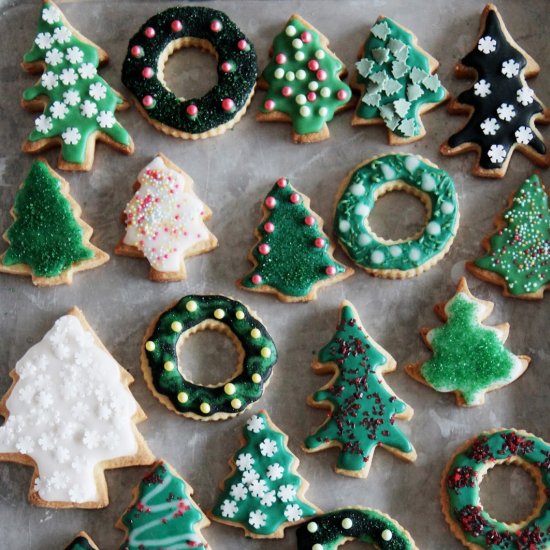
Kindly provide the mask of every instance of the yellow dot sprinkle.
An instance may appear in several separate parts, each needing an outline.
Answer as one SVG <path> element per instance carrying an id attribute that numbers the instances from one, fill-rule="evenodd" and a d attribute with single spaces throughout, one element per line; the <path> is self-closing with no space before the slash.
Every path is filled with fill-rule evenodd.
<path id="1" fill-rule="evenodd" d="M 259 338 L 261 335 L 261 333 L 259 329 L 255 328 L 253 328 L 250 333 L 250 336 L 255 339 Z"/>
<path id="2" fill-rule="evenodd" d="M 182 328 L 182 324 L 178 321 L 175 321 L 171 323 L 171 327 L 172 331 L 177 332 L 181 332 L 183 327 Z"/>
<path id="3" fill-rule="evenodd" d="M 196 302 L 192 300 L 186 303 L 186 307 L 187 311 L 192 312 L 196 311 L 197 307 L 198 307 Z"/>
<path id="4" fill-rule="evenodd" d="M 233 383 L 226 383 L 224 387 L 224 392 L 228 395 L 232 395 L 235 393 L 236 389 Z"/>
<path id="5" fill-rule="evenodd" d="M 217 319 L 223 319 L 225 315 L 225 311 L 223 309 L 219 308 L 214 311 L 214 317 Z"/>
<path id="6" fill-rule="evenodd" d="M 239 320 L 240 320 L 244 319 L 245 315 L 243 311 L 242 310 L 238 310 L 235 314 L 235 317 Z"/>
<path id="7" fill-rule="evenodd" d="M 164 364 L 164 369 L 167 371 L 172 371 L 174 368 L 174 363 L 171 361 L 166 361 Z"/>
<path id="8" fill-rule="evenodd" d="M 267 358 L 271 357 L 271 349 L 267 347 L 263 347 L 260 352 L 260 353 L 263 358 Z"/>
<path id="9" fill-rule="evenodd" d="M 261 382 L 262 379 L 260 375 L 261 374 L 255 373 L 251 376 L 252 381 L 257 384 Z"/>
<path id="10" fill-rule="evenodd" d="M 180 392 L 179 394 L 178 392 L 177 398 L 180 403 L 184 403 L 188 401 L 188 394 L 184 392 Z"/>
<path id="11" fill-rule="evenodd" d="M 242 404 L 240 400 L 236 398 L 232 400 L 231 403 L 232 408 L 237 409 L 239 409 L 240 408 Z"/>
<path id="12" fill-rule="evenodd" d="M 145 345 L 146 350 L 149 351 L 154 351 L 156 346 L 155 347 L 155 343 L 152 341 L 147 341 Z"/>
<path id="13" fill-rule="evenodd" d="M 203 414 L 207 414 L 210 412 L 211 408 L 209 404 L 205 402 L 202 402 L 200 406 L 200 410 Z"/>

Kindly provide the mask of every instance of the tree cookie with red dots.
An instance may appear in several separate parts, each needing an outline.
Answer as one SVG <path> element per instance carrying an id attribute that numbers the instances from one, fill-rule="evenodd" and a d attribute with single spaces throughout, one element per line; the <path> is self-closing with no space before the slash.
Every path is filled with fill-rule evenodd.
<path id="1" fill-rule="evenodd" d="M 548 193 L 539 176 L 535 174 L 523 182 L 519 188 L 509 197 L 507 207 L 496 218 L 496 232 L 482 240 L 482 245 L 487 254 L 465 264 L 469 271 L 482 280 L 502 286 L 504 296 L 533 300 L 542 299 L 545 290 L 550 287 L 550 212 L 548 204 Z"/>
<path id="2" fill-rule="evenodd" d="M 329 410 L 326 421 L 311 435 L 306 439 L 303 449 L 307 452 L 317 452 L 333 447 L 340 448 L 336 469 L 337 473 L 354 477 L 367 478 L 376 448 L 381 446 L 403 460 L 412 461 L 416 460 L 416 452 L 409 440 L 394 422 L 398 419 L 409 420 L 413 415 L 413 409 L 397 398 L 384 379 L 383 374 L 396 370 L 396 363 L 392 356 L 372 339 L 363 327 L 357 311 L 349 301 L 343 301 L 340 307 L 340 319 L 337 330 L 331 341 L 320 350 L 313 364 L 314 371 L 318 374 L 332 374 L 332 379 L 308 399 L 308 404 L 314 407 Z"/>
<path id="3" fill-rule="evenodd" d="M 226 14 L 214 9 L 198 6 L 183 6 L 170 8 L 150 18 L 130 40 L 122 71 L 122 82 L 133 93 L 138 110 L 153 127 L 167 134 L 184 139 L 202 139 L 221 134 L 235 125 L 245 113 L 254 93 L 257 75 L 257 62 L 255 49 L 249 40 Z M 188 47 L 196 47 L 216 56 L 218 83 L 200 98 L 180 99 L 169 89 L 164 77 L 165 62 L 174 51 Z"/>
<path id="4" fill-rule="evenodd" d="M 216 237 L 209 231 L 204 222 L 212 216 L 210 209 L 193 193 L 193 181 L 189 175 L 162 154 L 158 154 L 139 174 L 134 186 L 135 194 L 124 210 L 123 217 L 126 227 L 125 235 L 115 249 L 115 254 L 148 259 L 151 266 L 149 276 L 151 280 L 159 282 L 177 281 L 186 279 L 185 258 L 208 252 L 216 248 L 218 243 Z"/>
<path id="5" fill-rule="evenodd" d="M 328 39 L 300 16 L 295 14 L 291 16 L 282 32 L 275 37 L 271 50 L 272 59 L 264 70 L 258 83 L 260 87 L 267 90 L 260 112 L 256 120 L 270 122 L 290 122 L 292 126 L 292 138 L 295 143 L 308 143 L 322 141 L 330 136 L 327 123 L 331 121 L 336 113 L 351 105 L 351 88 L 342 80 L 348 72 L 342 61 L 329 49 Z"/>
<path id="6" fill-rule="evenodd" d="M 248 256 L 254 266 L 253 270 L 238 282 L 238 287 L 251 291 L 275 294 L 282 302 L 302 302 L 316 299 L 319 288 L 338 282 L 352 275 L 352 269 L 336 261 L 333 256 L 334 247 L 329 238 L 323 231 L 323 220 L 310 209 L 310 199 L 296 190 L 286 178 L 279 178 L 262 204 L 263 218 L 255 233 L 258 241 Z"/>

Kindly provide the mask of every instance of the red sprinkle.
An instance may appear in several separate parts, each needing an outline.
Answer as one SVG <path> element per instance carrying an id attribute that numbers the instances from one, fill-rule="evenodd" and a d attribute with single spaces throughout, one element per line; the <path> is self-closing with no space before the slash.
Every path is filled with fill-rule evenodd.
<path id="1" fill-rule="evenodd" d="M 178 32 L 182 30 L 183 26 L 181 21 L 176 19 L 177 20 L 173 20 L 171 24 L 171 28 L 173 32 Z"/>
<path id="2" fill-rule="evenodd" d="M 152 38 L 154 37 L 156 33 L 154 28 L 152 27 L 147 27 L 144 32 L 145 36 L 148 38 Z"/>

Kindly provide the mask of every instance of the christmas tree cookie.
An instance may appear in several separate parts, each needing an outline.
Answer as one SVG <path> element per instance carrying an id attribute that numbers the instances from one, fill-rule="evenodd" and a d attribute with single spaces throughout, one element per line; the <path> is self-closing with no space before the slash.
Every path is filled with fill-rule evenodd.
<path id="1" fill-rule="evenodd" d="M 125 531 L 126 537 L 119 550 L 176 550 L 208 548 L 208 544 L 201 534 L 201 529 L 208 526 L 210 522 L 191 498 L 193 490 L 175 471 L 170 465 L 160 459 L 134 490 L 134 501 L 119 520 L 116 526 Z"/>
<path id="2" fill-rule="evenodd" d="M 58 319 L 42 340 L 30 348 L 16 364 L 10 375 L 14 382 L 0 403 L 0 414 L 6 418 L 0 429 L 0 461 L 9 461 L 35 467 L 28 498 L 33 505 L 55 508 L 101 508 L 108 505 L 108 495 L 104 469 L 151 464 L 154 458 L 136 427 L 146 416 L 128 389 L 134 379 L 112 357 L 89 325 L 81 311 L 74 307 L 69 313 Z"/>
<path id="3" fill-rule="evenodd" d="M 250 417 L 243 432 L 243 445 L 229 463 L 233 471 L 221 484 L 222 493 L 210 515 L 215 521 L 242 528 L 247 536 L 254 538 L 282 538 L 286 527 L 300 523 L 320 512 L 317 508 L 308 502 L 304 496 L 309 484 L 296 472 L 299 462 L 297 458 L 288 448 L 288 437 L 273 424 L 265 411 L 261 411 L 257 414 Z"/>
<path id="4" fill-rule="evenodd" d="M 129 107 L 127 101 L 96 73 L 98 68 L 109 60 L 106 52 L 87 39 L 71 26 L 56 5 L 49 0 L 45 0 L 42 6 L 37 33 L 31 50 L 24 56 L 22 66 L 24 70 L 32 74 L 41 74 L 39 81 L 23 93 L 22 106 L 29 111 L 42 113 L 35 121 L 35 128 L 29 135 L 23 145 L 24 152 L 35 153 L 59 145 L 61 149 L 58 162 L 59 169 L 89 171 L 93 164 L 96 140 L 101 141 L 126 154 L 132 154 L 134 147 L 131 137 L 115 118 L 115 111 Z"/>
<path id="5" fill-rule="evenodd" d="M 497 8 L 489 3 L 482 12 L 480 30 L 475 47 L 455 66 L 455 75 L 460 78 L 475 78 L 473 86 L 460 94 L 449 103 L 449 112 L 470 116 L 463 128 L 449 138 L 440 148 L 442 154 L 452 156 L 475 150 L 477 157 L 472 172 L 476 176 L 499 178 L 505 175 L 513 152 L 517 149 L 538 166 L 550 166 L 550 152 L 534 123 L 550 123 L 550 110 L 542 104 L 525 80 L 539 74 L 540 66 L 515 41 L 506 28 Z"/>
<path id="6" fill-rule="evenodd" d="M 18 192 L 11 212 L 14 222 L 4 234 L 4 239 L 9 243 L 9 247 L 0 257 L 0 272 L 18 275 L 31 276 L 34 284 L 38 286 L 49 286 L 72 283 L 73 273 L 94 268 L 108 261 L 108 255 L 89 242 L 94 230 L 80 218 L 81 208 L 70 195 L 68 182 L 59 176 L 44 160 L 33 162 L 29 173 Z"/>
<path id="7" fill-rule="evenodd" d="M 507 208 L 496 217 L 496 231 L 481 242 L 487 254 L 466 264 L 467 268 L 480 279 L 502 286 L 504 296 L 527 299 L 542 299 L 545 289 L 550 288 L 550 213 L 548 203 L 548 194 L 538 175 L 532 175 L 509 197 Z"/>
<path id="8" fill-rule="evenodd" d="M 262 208 L 263 220 L 256 230 L 257 243 L 248 256 L 254 266 L 253 270 L 238 282 L 238 286 L 246 290 L 275 294 L 281 300 L 287 302 L 311 301 L 317 298 L 317 289 L 338 282 L 353 274 L 353 270 L 336 261 L 333 257 L 334 247 L 323 230 L 323 220 L 310 209 L 310 199 L 296 190 L 286 178 L 279 178 L 264 201 Z"/>
<path id="9" fill-rule="evenodd" d="M 321 349 L 312 367 L 319 374 L 333 374 L 332 379 L 307 400 L 311 406 L 329 410 L 326 421 L 311 435 L 305 440 L 304 448 L 305 452 L 316 452 L 333 447 L 339 447 L 340 451 L 335 469 L 337 473 L 354 477 L 367 478 L 375 449 L 380 445 L 403 460 L 414 461 L 417 453 L 408 439 L 395 424 L 396 419 L 410 420 L 414 411 L 396 396 L 383 378 L 384 374 L 395 370 L 396 363 L 392 356 L 374 341 L 362 326 L 358 313 L 350 302 L 344 300 L 340 307 L 340 320 L 335 334 L 329 343 Z"/>
<path id="10" fill-rule="evenodd" d="M 99 548 L 88 534 L 83 531 L 79 532 L 68 546 L 66 546 L 64 550 L 99 550 Z"/>
<path id="11" fill-rule="evenodd" d="M 329 48 L 328 39 L 297 14 L 291 16 L 282 32 L 275 37 L 271 50 L 272 59 L 263 72 L 258 85 L 267 91 L 261 110 L 257 117 L 258 121 L 277 122 L 283 121 L 292 123 L 292 138 L 295 143 L 309 143 L 325 140 L 330 136 L 327 123 L 331 121 L 336 113 L 344 109 L 351 99 L 351 88 L 341 80 L 348 72 L 343 63 Z"/>
<path id="12" fill-rule="evenodd" d="M 420 115 L 436 107 L 446 100 L 448 95 L 435 72 L 440 64 L 434 58 L 418 46 L 416 37 L 412 32 L 386 17 L 380 16 L 371 30 L 367 40 L 360 50 L 356 64 L 357 74 L 352 85 L 360 91 L 361 99 L 357 105 L 352 125 L 362 125 L 385 124 L 390 144 L 409 143 L 420 139 L 426 134 Z"/>
<path id="13" fill-rule="evenodd" d="M 133 257 L 146 258 L 151 265 L 150 280 L 162 282 L 186 279 L 185 258 L 207 252 L 217 247 L 217 239 L 208 229 L 204 222 L 211 218 L 212 212 L 193 192 L 193 181 L 189 175 L 162 154 L 158 154 L 139 174 L 134 186 L 135 194 L 124 210 L 123 217 L 126 227 L 125 235 L 115 249 L 116 254 Z"/>
<path id="14" fill-rule="evenodd" d="M 465 277 L 460 279 L 455 296 L 446 303 L 438 304 L 433 308 L 445 324 L 438 328 L 420 330 L 426 346 L 432 351 L 432 358 L 424 362 L 407 365 L 406 372 L 415 379 L 442 393 L 455 392 L 457 404 L 461 406 L 475 406 L 484 404 L 486 393 L 510 384 L 522 375 L 529 365 L 530 358 L 523 355 L 517 356 L 504 347 L 509 331 L 509 323 L 487 327 L 482 322 L 491 315 L 494 304 L 477 298 L 470 293 Z"/>

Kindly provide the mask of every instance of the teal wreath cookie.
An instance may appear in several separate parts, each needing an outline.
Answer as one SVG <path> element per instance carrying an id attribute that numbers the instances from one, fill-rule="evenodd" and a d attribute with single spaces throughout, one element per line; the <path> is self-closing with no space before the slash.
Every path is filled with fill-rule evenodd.
<path id="1" fill-rule="evenodd" d="M 135 97 L 137 108 L 155 128 L 168 134 L 185 139 L 199 139 L 221 134 L 236 124 L 245 113 L 254 92 L 257 74 L 256 52 L 252 44 L 231 19 L 221 11 L 199 6 L 185 6 L 168 9 L 150 18 L 130 40 L 122 71 L 122 81 Z M 173 52 L 183 47 L 196 47 L 207 51 L 216 57 L 218 64 L 218 83 L 201 98 L 179 99 L 167 86 L 163 74 L 165 62 Z"/>
<path id="2" fill-rule="evenodd" d="M 444 472 L 441 485 L 441 497 L 443 511 L 454 535 L 467 547 L 473 549 L 510 549 L 541 550 L 550 548 L 550 511 L 548 499 L 550 492 L 550 444 L 527 432 L 513 429 L 498 429 L 493 431 L 482 433 L 465 444 L 449 462 Z M 501 464 L 515 464 L 522 467 L 532 475 L 539 489 L 537 502 L 532 513 L 525 520 L 512 524 L 508 524 L 494 519 L 484 510 L 480 500 L 480 485 L 487 471 L 493 467 Z"/>
<path id="3" fill-rule="evenodd" d="M 447 172 L 419 156 L 403 154 L 390 154 L 370 159 L 362 163 L 350 172 L 343 181 L 338 192 L 335 216 L 335 230 L 337 238 L 346 252 L 355 263 L 374 276 L 396 279 L 408 278 L 420 274 L 434 265 L 448 252 L 458 229 L 459 217 L 457 197 L 453 181 Z M 403 191 L 420 199 L 426 208 L 426 223 L 420 232 L 408 238 L 399 240 L 389 240 L 376 235 L 369 225 L 368 218 L 378 198 L 391 191 Z"/>
<path id="4" fill-rule="evenodd" d="M 220 295 L 188 295 L 162 313 L 150 326 L 145 337 L 142 352 L 142 368 L 148 386 L 160 402 L 177 413 L 190 418 L 202 420 L 222 420 L 240 414 L 261 397 L 277 359 L 277 352 L 273 341 L 266 329 L 255 315 L 248 310 L 242 303 Z M 185 377 L 178 365 L 178 348 L 191 334 L 203 330 L 216 330 L 228 336 L 234 343 L 238 353 L 237 369 L 230 379 L 215 385 L 196 385 Z"/>

